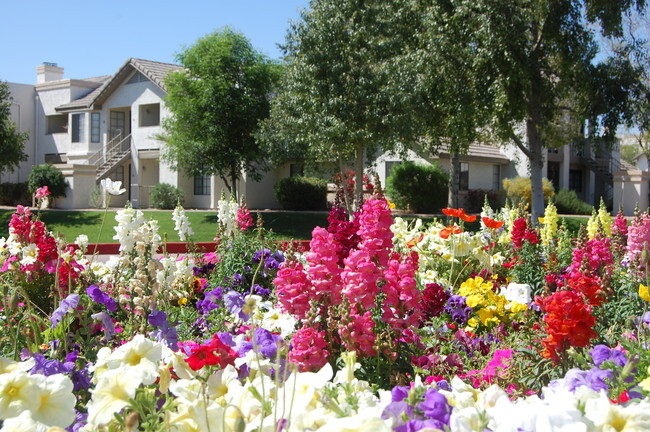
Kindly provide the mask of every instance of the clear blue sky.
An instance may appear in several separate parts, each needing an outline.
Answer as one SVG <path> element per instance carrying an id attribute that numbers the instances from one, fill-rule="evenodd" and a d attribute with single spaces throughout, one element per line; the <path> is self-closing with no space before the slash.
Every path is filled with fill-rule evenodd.
<path id="1" fill-rule="evenodd" d="M 276 44 L 284 42 L 289 22 L 299 20 L 299 10 L 308 7 L 309 0 L 115 0 L 111 2 L 100 0 L 3 0 L 2 5 L 2 22 L 0 29 L 0 81 L 34 84 L 36 80 L 35 68 L 44 62 L 53 62 L 64 68 L 64 77 L 77 79 L 112 74 L 130 57 L 164 62 L 175 63 L 175 55 L 201 37 L 225 26 L 229 26 L 249 38 L 253 46 L 271 58 L 280 58 L 281 53 Z"/>

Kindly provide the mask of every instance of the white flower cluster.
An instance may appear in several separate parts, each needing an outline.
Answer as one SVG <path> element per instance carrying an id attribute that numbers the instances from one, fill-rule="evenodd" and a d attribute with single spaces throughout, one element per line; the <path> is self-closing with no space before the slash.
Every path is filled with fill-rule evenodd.
<path id="1" fill-rule="evenodd" d="M 184 242 L 188 240 L 189 236 L 193 235 L 194 233 L 190 225 L 189 219 L 185 213 L 183 207 L 179 205 L 174 209 L 173 213 L 172 218 L 175 223 L 175 230 L 178 234 L 181 241 Z"/>
<path id="2" fill-rule="evenodd" d="M 161 257 L 160 262 L 163 267 L 156 272 L 156 281 L 159 286 L 164 287 L 164 291 L 167 295 L 167 300 L 178 300 L 189 295 L 188 290 L 194 278 L 193 268 L 195 263 L 194 260 L 186 256 L 176 259 L 169 257 Z"/>
<path id="3" fill-rule="evenodd" d="M 481 430 L 504 431 L 611 431 L 619 430 L 634 431 L 650 431 L 650 401 L 646 399 L 626 405 L 612 403 L 605 392 L 596 392 L 585 386 L 578 387 L 573 393 L 563 386 L 545 387 L 542 392 L 542 398 L 535 395 L 513 401 L 504 390 L 494 384 L 482 392 L 466 384 L 457 377 L 452 380 L 452 390 L 448 392 L 441 390 L 453 407 L 450 422 L 450 429 L 454 432 L 467 432 Z"/>
<path id="4" fill-rule="evenodd" d="M 218 202 L 217 207 L 219 230 L 225 236 L 229 236 L 233 235 L 238 231 L 237 226 L 236 219 L 239 209 L 239 204 L 233 199 L 225 199 L 223 195 Z"/>
<path id="5" fill-rule="evenodd" d="M 34 359 L 19 363 L 5 358 L 0 358 L 0 419 L 4 420 L 2 431 L 28 431 L 43 432 L 57 428 L 65 428 L 71 425 L 75 419 L 75 409 L 76 398 L 73 393 L 73 384 L 69 377 L 62 374 L 55 374 L 48 376 L 37 374 L 30 374 L 29 370 L 34 366 Z"/>
<path id="6" fill-rule="evenodd" d="M 148 247 L 155 251 L 160 244 L 161 238 L 158 232 L 158 222 L 155 220 L 147 221 L 144 217 L 143 213 L 130 207 L 125 208 L 117 211 L 115 219 L 119 224 L 114 228 L 116 233 L 113 237 L 114 240 L 118 240 L 120 244 L 120 252 L 128 253 L 132 251 L 135 247 L 142 248 Z"/>

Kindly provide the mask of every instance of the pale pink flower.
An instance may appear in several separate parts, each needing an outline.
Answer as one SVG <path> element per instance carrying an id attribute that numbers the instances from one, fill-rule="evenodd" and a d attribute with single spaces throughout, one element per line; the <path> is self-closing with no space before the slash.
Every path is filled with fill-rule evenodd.
<path id="1" fill-rule="evenodd" d="M 35 193 L 35 199 L 38 200 L 44 199 L 45 198 L 52 194 L 49 190 L 48 186 L 43 186 L 39 188 L 38 188 Z"/>

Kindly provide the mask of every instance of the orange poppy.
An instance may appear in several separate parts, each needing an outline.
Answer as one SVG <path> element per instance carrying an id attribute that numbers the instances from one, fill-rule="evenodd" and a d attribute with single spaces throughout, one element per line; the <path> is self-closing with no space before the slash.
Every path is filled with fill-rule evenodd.
<path id="1" fill-rule="evenodd" d="M 407 243 L 407 247 L 409 248 L 413 248 L 418 243 L 422 241 L 424 237 L 424 233 L 421 233 L 419 237 L 418 238 L 414 238 L 408 241 Z"/>
<path id="2" fill-rule="evenodd" d="M 444 208 L 446 209 L 442 209 L 443 214 L 450 217 L 457 217 L 465 221 L 466 222 L 473 222 L 476 220 L 476 216 L 471 216 L 467 215 L 464 209 Z"/>
<path id="3" fill-rule="evenodd" d="M 444 208 L 443 210 L 442 208 L 442 213 L 450 217 L 461 217 L 461 214 L 464 214 L 464 210 L 460 209 L 448 208 Z"/>
<path id="4" fill-rule="evenodd" d="M 482 221 L 487 228 L 496 229 L 498 229 L 503 226 L 504 222 L 505 221 L 499 221 L 492 219 L 488 217 L 482 217 Z"/>
<path id="5" fill-rule="evenodd" d="M 451 234 L 458 234 L 462 232 L 461 228 L 455 225 L 453 226 L 448 226 L 442 229 L 439 234 L 441 238 L 446 239 L 448 239 Z"/>

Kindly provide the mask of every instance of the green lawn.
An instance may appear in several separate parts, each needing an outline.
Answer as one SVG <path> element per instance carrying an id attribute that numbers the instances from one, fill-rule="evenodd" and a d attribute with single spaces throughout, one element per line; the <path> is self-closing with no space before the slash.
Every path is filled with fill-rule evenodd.
<path id="1" fill-rule="evenodd" d="M 79 234 L 86 234 L 91 243 L 113 243 L 115 220 L 115 211 L 71 211 L 50 210 L 41 212 L 41 218 L 46 224 L 49 230 L 60 235 L 70 242 L 74 241 Z M 327 227 L 327 212 L 261 212 L 264 227 L 274 232 L 279 240 L 309 240 L 314 226 Z M 211 241 L 215 235 L 217 223 L 217 211 L 196 211 L 186 210 L 194 232 L 193 241 L 200 242 Z M 171 211 L 143 211 L 146 219 L 155 219 L 159 222 L 161 236 L 171 242 L 178 242 L 179 238 L 174 230 Z M 0 210 L 0 237 L 6 236 L 8 232 L 8 226 L 13 210 Z M 565 218 L 570 230 L 576 232 L 581 224 L 586 224 L 587 218 L 572 218 Z M 467 226 L 470 230 L 478 228 L 478 222 Z M 431 217 L 423 219 L 425 223 L 432 221 Z M 252 212 L 255 220 L 257 212 Z M 103 219 L 106 221 L 101 229 Z"/>
<path id="2" fill-rule="evenodd" d="M 69 211 L 49 210 L 41 212 L 41 218 L 45 223 L 49 230 L 60 235 L 72 243 L 79 234 L 87 235 L 91 243 L 113 243 L 115 220 L 115 211 Z M 313 228 L 317 226 L 327 226 L 327 213 L 266 212 L 262 212 L 263 226 L 277 234 L 278 240 L 297 240 L 310 239 Z M 190 220 L 192 228 L 195 234 L 192 238 L 195 242 L 211 241 L 215 236 L 217 225 L 217 211 L 195 211 L 187 210 L 186 213 Z M 143 211 L 146 218 L 157 220 L 160 226 L 159 233 L 170 242 L 178 242 L 179 238 L 174 230 L 174 224 L 171 211 Z M 0 237 L 8 235 L 8 225 L 14 210 L 0 210 Z M 257 212 L 252 212 L 254 220 Z M 101 229 L 103 220 L 105 225 Z"/>

